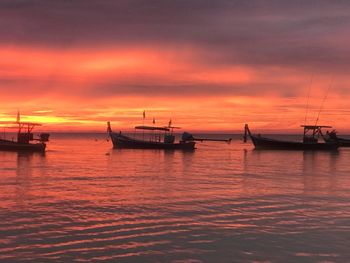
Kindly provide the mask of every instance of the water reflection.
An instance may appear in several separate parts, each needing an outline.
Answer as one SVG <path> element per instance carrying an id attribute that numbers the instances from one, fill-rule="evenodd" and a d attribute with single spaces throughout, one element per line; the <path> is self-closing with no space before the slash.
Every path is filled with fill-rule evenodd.
<path id="1" fill-rule="evenodd" d="M 181 162 L 182 170 L 184 175 L 188 174 L 191 170 L 192 171 L 194 159 L 195 152 L 193 151 L 185 151 L 180 153 L 181 157 Z"/>
<path id="2" fill-rule="evenodd" d="M 342 151 L 338 154 L 309 152 L 253 151 L 251 147 L 234 140 L 231 145 L 218 143 L 202 144 L 193 152 L 146 150 L 111 149 L 110 142 L 94 140 L 95 136 L 87 136 L 62 137 L 51 144 L 46 156 L 8 153 L 0 155 L 1 160 L 0 167 L 0 261 L 9 262 L 25 261 L 29 262 L 68 261 L 93 261 L 104 260 L 112 262 L 221 262 L 234 257 L 235 261 L 252 262 L 266 261 L 281 262 L 287 258 L 292 262 L 307 261 L 334 261 L 329 251 L 337 255 L 336 261 L 343 262 L 350 257 L 347 246 L 349 223 L 350 151 Z"/>
<path id="3" fill-rule="evenodd" d="M 267 151 L 246 150 L 242 151 L 242 167 L 244 175 L 244 186 L 253 193 L 285 193 L 292 192 L 298 189 L 302 190 L 304 194 L 326 195 L 331 193 L 337 189 L 337 175 L 340 173 L 339 168 L 344 166 L 340 161 L 340 153 L 337 151 L 328 152 L 308 151 L 288 151 L 266 150 Z M 252 188 L 254 185 L 259 187 Z"/>
<path id="4" fill-rule="evenodd" d="M 17 156 L 16 161 L 16 174 L 15 181 L 16 203 L 19 205 L 25 205 L 30 199 L 30 195 L 32 183 L 33 176 L 38 175 L 43 175 L 44 171 L 43 167 L 45 164 L 45 153 L 34 153 L 20 152 L 18 153 L 11 153 L 15 156 Z"/>
<path id="5" fill-rule="evenodd" d="M 302 173 L 304 188 L 304 193 L 307 194 L 311 193 L 319 195 L 322 194 L 330 194 L 336 189 L 338 168 L 339 152 L 338 151 L 334 152 L 303 152 L 303 168 Z"/>
<path id="6" fill-rule="evenodd" d="M 308 175 L 320 172 L 326 173 L 333 174 L 337 172 L 337 162 L 339 158 L 339 153 L 338 151 L 326 152 L 320 152 L 307 151 L 303 152 L 303 173 Z"/>

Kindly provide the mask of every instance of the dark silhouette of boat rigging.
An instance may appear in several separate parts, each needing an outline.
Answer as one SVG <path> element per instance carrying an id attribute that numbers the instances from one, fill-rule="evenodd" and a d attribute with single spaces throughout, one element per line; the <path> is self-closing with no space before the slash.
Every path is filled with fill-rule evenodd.
<path id="1" fill-rule="evenodd" d="M 17 116 L 17 120 L 14 122 L 1 122 L 1 124 L 12 125 L 6 128 L 17 128 L 17 140 L 11 139 L 13 140 L 9 140 L 5 138 L 0 139 L 0 150 L 5 151 L 16 151 L 37 152 L 44 152 L 46 148 L 46 144 L 49 140 L 49 133 L 44 133 L 40 134 L 38 138 L 34 138 L 33 129 L 37 126 L 41 126 L 41 124 L 29 122 L 20 122 L 20 115 L 18 112 Z M 36 143 L 32 143 L 33 141 L 37 141 Z"/>
<path id="2" fill-rule="evenodd" d="M 185 132 L 182 135 L 182 140 L 185 141 L 197 141 L 201 142 L 208 141 L 225 142 L 229 143 L 233 140 L 231 138 L 227 139 L 222 139 L 206 138 L 194 137 L 191 133 Z"/>
<path id="3" fill-rule="evenodd" d="M 328 142 L 337 142 L 340 146 L 341 147 L 350 147 L 350 139 L 349 139 L 338 137 L 337 132 L 334 130 L 330 131 L 332 132 L 326 132 L 325 140 Z"/>
<path id="4" fill-rule="evenodd" d="M 273 150 L 337 150 L 340 145 L 337 141 L 328 141 L 323 134 L 322 129 L 325 128 L 331 128 L 331 126 L 305 125 L 300 126 L 304 129 L 303 137 L 303 141 L 291 141 L 279 140 L 263 137 L 259 134 L 257 135 L 253 135 L 250 130 L 247 124 L 245 124 L 244 141 L 247 142 L 248 135 L 252 141 L 256 149 L 266 150 L 264 149 Z M 322 138 L 324 142 L 318 142 Z"/>

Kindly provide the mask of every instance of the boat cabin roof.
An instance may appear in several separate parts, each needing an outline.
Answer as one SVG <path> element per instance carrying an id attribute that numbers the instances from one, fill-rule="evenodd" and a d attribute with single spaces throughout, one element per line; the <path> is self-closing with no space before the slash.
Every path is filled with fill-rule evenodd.
<path id="1" fill-rule="evenodd" d="M 332 126 L 324 126 L 310 125 L 302 125 L 300 126 L 306 129 L 313 129 L 328 128 L 332 128 Z"/>
<path id="2" fill-rule="evenodd" d="M 165 131 L 169 131 L 171 130 L 167 127 L 163 127 L 147 126 L 136 126 L 135 129 L 150 130 L 154 130 Z"/>

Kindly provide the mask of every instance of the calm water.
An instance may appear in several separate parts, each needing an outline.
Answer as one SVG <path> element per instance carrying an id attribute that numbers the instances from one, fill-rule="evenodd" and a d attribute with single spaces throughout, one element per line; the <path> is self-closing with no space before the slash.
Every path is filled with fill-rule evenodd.
<path id="1" fill-rule="evenodd" d="M 230 144 L 220 143 L 201 143 L 195 152 L 168 152 L 153 150 L 112 150 L 111 144 L 103 139 L 104 135 L 57 135 L 52 137 L 46 155 L 0 152 L 0 262 L 26 261 L 31 262 L 97 262 L 101 261 L 118 262 L 329 262 L 350 262 L 350 149 L 342 149 L 338 153 L 316 152 L 254 151 L 250 144 L 244 144 L 237 139 Z"/>

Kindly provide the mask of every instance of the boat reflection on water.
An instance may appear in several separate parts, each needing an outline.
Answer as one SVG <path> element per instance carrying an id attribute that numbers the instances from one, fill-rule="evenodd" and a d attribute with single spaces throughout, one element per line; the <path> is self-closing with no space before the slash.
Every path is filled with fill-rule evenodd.
<path id="1" fill-rule="evenodd" d="M 321 195 L 325 195 L 332 194 L 335 189 L 337 189 L 337 176 L 340 172 L 338 168 L 338 164 L 341 157 L 338 151 L 330 152 L 331 153 L 320 152 L 304 151 L 303 154 L 303 166 L 302 174 L 304 189 L 305 194 Z"/>
<path id="2" fill-rule="evenodd" d="M 45 178 L 45 170 L 41 168 L 45 166 L 45 152 L 20 152 L 16 153 L 12 152 L 6 154 L 11 158 L 16 158 L 16 164 L 17 162 L 16 171 L 15 183 L 16 187 L 15 189 L 16 195 L 16 201 L 17 205 L 26 205 L 31 200 L 32 190 L 32 181 L 39 177 L 41 180 Z"/>
<path id="3" fill-rule="evenodd" d="M 129 149 L 117 148 L 110 151 L 109 156 L 109 164 L 117 170 L 120 170 L 125 164 L 134 165 L 136 170 L 142 167 L 142 169 L 146 175 L 147 174 L 152 171 L 155 173 L 164 174 L 183 171 L 187 170 L 191 170 L 191 168 L 194 156 L 195 151 L 177 151 L 157 149 Z"/>
<path id="4" fill-rule="evenodd" d="M 243 184 L 246 192 L 251 191 L 251 194 L 287 194 L 292 193 L 294 194 L 301 193 L 306 196 L 310 195 L 322 197 L 335 196 L 342 186 L 340 178 L 346 176 L 347 170 L 342 170 L 341 164 L 346 162 L 346 158 L 338 151 L 299 151 L 267 150 L 263 151 L 257 150 L 250 151 L 245 149 L 242 153 L 243 165 L 242 163 L 244 177 Z"/>

